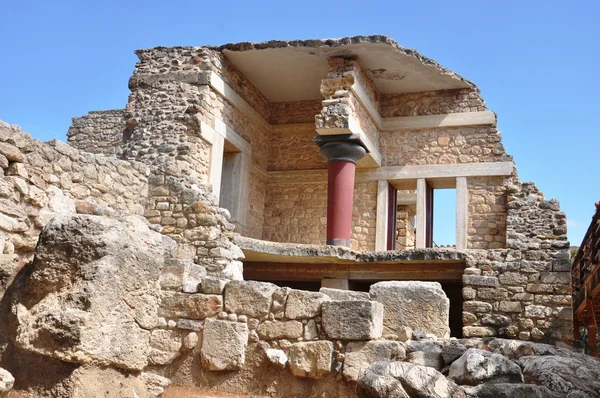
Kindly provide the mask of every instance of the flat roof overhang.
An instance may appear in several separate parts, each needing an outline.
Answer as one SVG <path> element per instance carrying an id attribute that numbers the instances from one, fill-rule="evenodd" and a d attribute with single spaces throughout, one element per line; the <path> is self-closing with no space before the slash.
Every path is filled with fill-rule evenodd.
<path id="1" fill-rule="evenodd" d="M 321 100 L 320 86 L 328 71 L 328 58 L 357 56 L 365 68 L 370 71 L 377 89 L 381 94 L 414 92 L 466 88 L 473 87 L 474 84 L 414 50 L 405 48 L 399 45 L 391 38 L 382 35 L 349 37 L 338 39 L 271 41 L 260 43 L 235 43 L 212 48 L 221 52 L 272 102 L 285 102 L 305 100 Z"/>
<path id="2" fill-rule="evenodd" d="M 416 249 L 399 251 L 359 252 L 342 247 L 270 242 L 243 237 L 239 237 L 235 243 L 244 251 L 244 274 L 246 279 L 267 280 L 316 281 L 325 278 L 338 278 L 354 280 L 416 280 L 461 281 L 465 266 L 465 255 L 459 251 L 452 249 Z"/>

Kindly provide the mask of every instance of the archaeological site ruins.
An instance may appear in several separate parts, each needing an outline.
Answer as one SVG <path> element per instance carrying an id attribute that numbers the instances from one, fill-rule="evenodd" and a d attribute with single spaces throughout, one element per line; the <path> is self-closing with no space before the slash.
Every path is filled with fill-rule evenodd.
<path id="1" fill-rule="evenodd" d="M 159 47 L 136 51 L 139 60 L 129 81 L 130 94 L 124 109 L 97 111 L 73 119 L 67 142 L 35 140 L 18 127 L 0 121 L 0 394 L 13 387 L 18 397 L 175 397 L 190 386 L 211 396 L 342 397 L 600 397 L 600 363 L 579 351 L 574 338 L 570 255 L 565 214 L 532 183 L 520 182 L 512 156 L 505 152 L 495 113 L 487 107 L 476 85 L 438 63 L 381 35 L 339 39 L 227 44 L 219 47 Z M 432 210 L 443 189 L 455 193 L 455 246 L 436 247 L 433 236 L 439 221 Z"/>

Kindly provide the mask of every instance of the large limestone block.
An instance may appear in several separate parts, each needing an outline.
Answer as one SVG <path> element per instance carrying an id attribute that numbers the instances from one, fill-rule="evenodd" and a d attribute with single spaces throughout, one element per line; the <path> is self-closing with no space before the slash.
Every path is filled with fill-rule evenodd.
<path id="1" fill-rule="evenodd" d="M 449 321 L 449 300 L 438 282 L 398 281 L 378 282 L 370 287 L 370 299 L 384 304 L 383 334 L 398 334 L 401 327 L 407 326 L 414 330 L 421 329 L 436 336 L 446 338 L 450 336 Z"/>
<path id="2" fill-rule="evenodd" d="M 222 296 L 218 295 L 192 294 L 164 291 L 163 290 L 161 303 L 159 311 L 159 316 L 170 318 L 182 318 L 200 320 L 216 315 L 222 310 Z"/>
<path id="3" fill-rule="evenodd" d="M 290 319 L 303 319 L 312 318 L 321 315 L 321 306 L 323 302 L 330 301 L 330 298 L 324 294 L 318 292 L 314 292 L 292 289 L 288 295 L 285 310 L 285 316 Z"/>
<path id="4" fill-rule="evenodd" d="M 484 398 L 559 398 L 564 397 L 564 395 L 554 394 L 547 387 L 530 384 L 499 383 L 497 384 L 484 384 L 474 387 L 466 387 L 465 389 L 469 397 Z M 575 398 L 578 396 L 574 396 L 571 398 Z"/>
<path id="5" fill-rule="evenodd" d="M 20 274 L 12 296 L 13 310 L 17 314 L 16 344 L 22 349 L 68 362 L 89 363 L 141 371 L 148 363 L 150 331 L 157 321 L 160 296 L 159 278 L 165 258 L 171 256 L 173 240 L 149 229 L 146 221 L 137 217 L 128 217 L 121 221 L 102 217 L 85 215 L 58 215 L 41 232 L 34 260 L 25 273 Z"/>
<path id="6" fill-rule="evenodd" d="M 558 396 L 563 397 L 596 397 L 600 395 L 600 363 L 597 359 L 581 354 L 571 354 L 567 357 L 555 355 L 535 356 L 523 356 L 517 361 L 522 368 L 525 378 L 531 380 L 539 380 L 539 384 L 546 387 Z"/>
<path id="7" fill-rule="evenodd" d="M 383 322 L 383 306 L 380 302 L 350 300 L 352 301 L 331 301 L 322 303 L 322 320 L 323 328 L 330 339 L 352 340 L 367 340 L 380 338 L 382 334 Z"/>
<path id="8" fill-rule="evenodd" d="M 316 379 L 323 378 L 331 372 L 333 348 L 333 343 L 329 341 L 316 341 L 312 342 L 305 342 L 292 344 L 289 349 L 288 358 L 289 356 L 289 368 L 292 374 L 298 377 L 303 377 Z"/>
<path id="9" fill-rule="evenodd" d="M 269 321 L 263 323 L 258 327 L 257 331 L 260 338 L 265 340 L 284 339 L 296 339 L 303 336 L 303 325 L 301 322 L 294 320 L 278 322 L 280 321 L 273 322 Z"/>
<path id="10" fill-rule="evenodd" d="M 400 342 L 394 341 L 370 341 L 368 342 L 352 342 L 347 345 L 345 353 L 345 358 L 343 368 L 343 375 L 347 380 L 356 381 L 361 371 L 367 368 L 376 362 L 383 361 L 392 361 L 403 360 L 406 354 L 404 345 Z"/>
<path id="11" fill-rule="evenodd" d="M 476 385 L 484 383 L 523 383 L 523 375 L 519 366 L 515 363 L 501 355 L 478 349 L 470 348 L 458 359 L 451 364 L 448 378 L 459 384 L 468 385 Z"/>
<path id="12" fill-rule="evenodd" d="M 252 281 L 232 281 L 225 286 L 225 310 L 228 312 L 260 319 L 266 318 L 269 313 L 273 294 L 279 287 L 271 283 Z"/>
<path id="13" fill-rule="evenodd" d="M 151 349 L 149 355 L 149 363 L 156 365 L 165 365 L 170 363 L 180 355 L 180 351 L 182 344 L 182 339 L 181 332 L 176 330 L 168 330 L 158 329 L 151 332 L 150 345 Z"/>
<path id="14" fill-rule="evenodd" d="M 233 370 L 238 370 L 242 368 L 245 362 L 245 356 L 248 339 L 248 326 L 244 323 L 233 322 L 218 320 L 206 321 L 203 333 L 203 338 L 201 350 L 201 362 L 203 367 L 212 371 Z"/>
<path id="15" fill-rule="evenodd" d="M 464 398 L 465 396 L 461 389 L 452 382 L 447 380 L 441 373 L 432 368 L 403 362 L 388 362 L 382 361 L 374 364 L 361 373 L 357 382 L 357 393 L 360 398 L 411 398 L 415 397 L 422 398 Z"/>

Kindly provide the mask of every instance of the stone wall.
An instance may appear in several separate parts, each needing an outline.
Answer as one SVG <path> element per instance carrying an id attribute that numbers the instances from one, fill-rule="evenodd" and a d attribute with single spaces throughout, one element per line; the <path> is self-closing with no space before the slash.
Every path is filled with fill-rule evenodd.
<path id="1" fill-rule="evenodd" d="M 506 247 L 507 189 L 510 179 L 499 177 L 477 178 L 468 178 L 467 182 L 469 197 L 468 202 L 467 247 L 475 249 L 497 249 Z"/>
<path id="2" fill-rule="evenodd" d="M 321 112 L 322 104 L 321 100 L 306 100 L 304 101 L 283 102 L 271 103 L 269 122 L 273 125 L 288 124 L 295 124 L 308 123 L 312 124 L 314 129 L 314 117 Z"/>
<path id="3" fill-rule="evenodd" d="M 314 124 L 301 124 L 297 125 L 290 125 L 283 128 L 278 128 L 273 132 L 269 148 L 269 164 L 268 169 L 276 171 L 283 170 L 327 169 L 327 162 L 324 157 L 320 154 L 318 146 L 313 141 L 316 134 Z"/>
<path id="4" fill-rule="evenodd" d="M 71 146 L 82 151 L 93 153 L 102 153 L 108 155 L 115 155 L 117 152 L 127 134 L 125 121 L 127 116 L 125 109 L 115 110 L 95 111 L 89 112 L 87 116 L 76 117 L 72 119 L 72 124 L 67 133 L 67 140 Z"/>
<path id="5" fill-rule="evenodd" d="M 380 101 L 380 112 L 382 117 L 417 116 L 469 112 L 486 111 L 487 107 L 483 99 L 481 98 L 479 89 L 475 87 L 470 88 L 398 94 L 382 94 Z"/>
<path id="6" fill-rule="evenodd" d="M 81 152 L 60 141 L 55 140 L 45 143 L 33 139 L 16 125 L 12 126 L 0 121 L 0 214 L 0 264 L 3 271 L 0 286 L 1 291 L 7 279 L 25 263 L 31 260 L 41 229 L 55 214 L 78 213 L 106 215 L 131 214 L 142 214 L 148 195 L 147 179 L 150 171 L 144 164 L 119 160 L 104 155 Z"/>
<path id="7" fill-rule="evenodd" d="M 435 129 L 409 130 L 383 132 L 380 136 L 380 143 L 384 166 L 422 165 L 431 164 L 447 164 L 481 162 L 499 162 L 512 161 L 512 157 L 507 155 L 501 141 L 501 135 L 495 126 L 474 126 L 472 127 L 459 127 Z"/>
<path id="8" fill-rule="evenodd" d="M 567 239 L 566 216 L 560 210 L 557 200 L 546 200 L 541 192 L 531 183 L 518 183 L 507 188 L 507 249 L 486 251 L 472 251 L 472 257 L 463 277 L 463 334 L 467 337 L 503 336 L 525 340 L 546 341 L 573 340 L 569 243 Z"/>
<path id="9" fill-rule="evenodd" d="M 396 229 L 397 233 L 396 240 L 396 250 L 402 250 L 414 248 L 416 243 L 415 228 L 415 212 L 411 206 L 403 205 L 397 205 Z"/>

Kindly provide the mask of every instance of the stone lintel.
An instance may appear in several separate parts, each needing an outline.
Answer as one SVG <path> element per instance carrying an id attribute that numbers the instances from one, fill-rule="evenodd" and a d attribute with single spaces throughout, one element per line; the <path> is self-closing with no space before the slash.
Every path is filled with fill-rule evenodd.
<path id="1" fill-rule="evenodd" d="M 491 111 L 481 111 L 477 112 L 470 112 L 434 115 L 410 116 L 386 118 L 382 119 L 382 130 L 387 131 L 393 131 L 411 129 L 436 128 L 443 127 L 468 126 L 475 125 L 492 125 L 496 123 L 496 115 Z"/>

